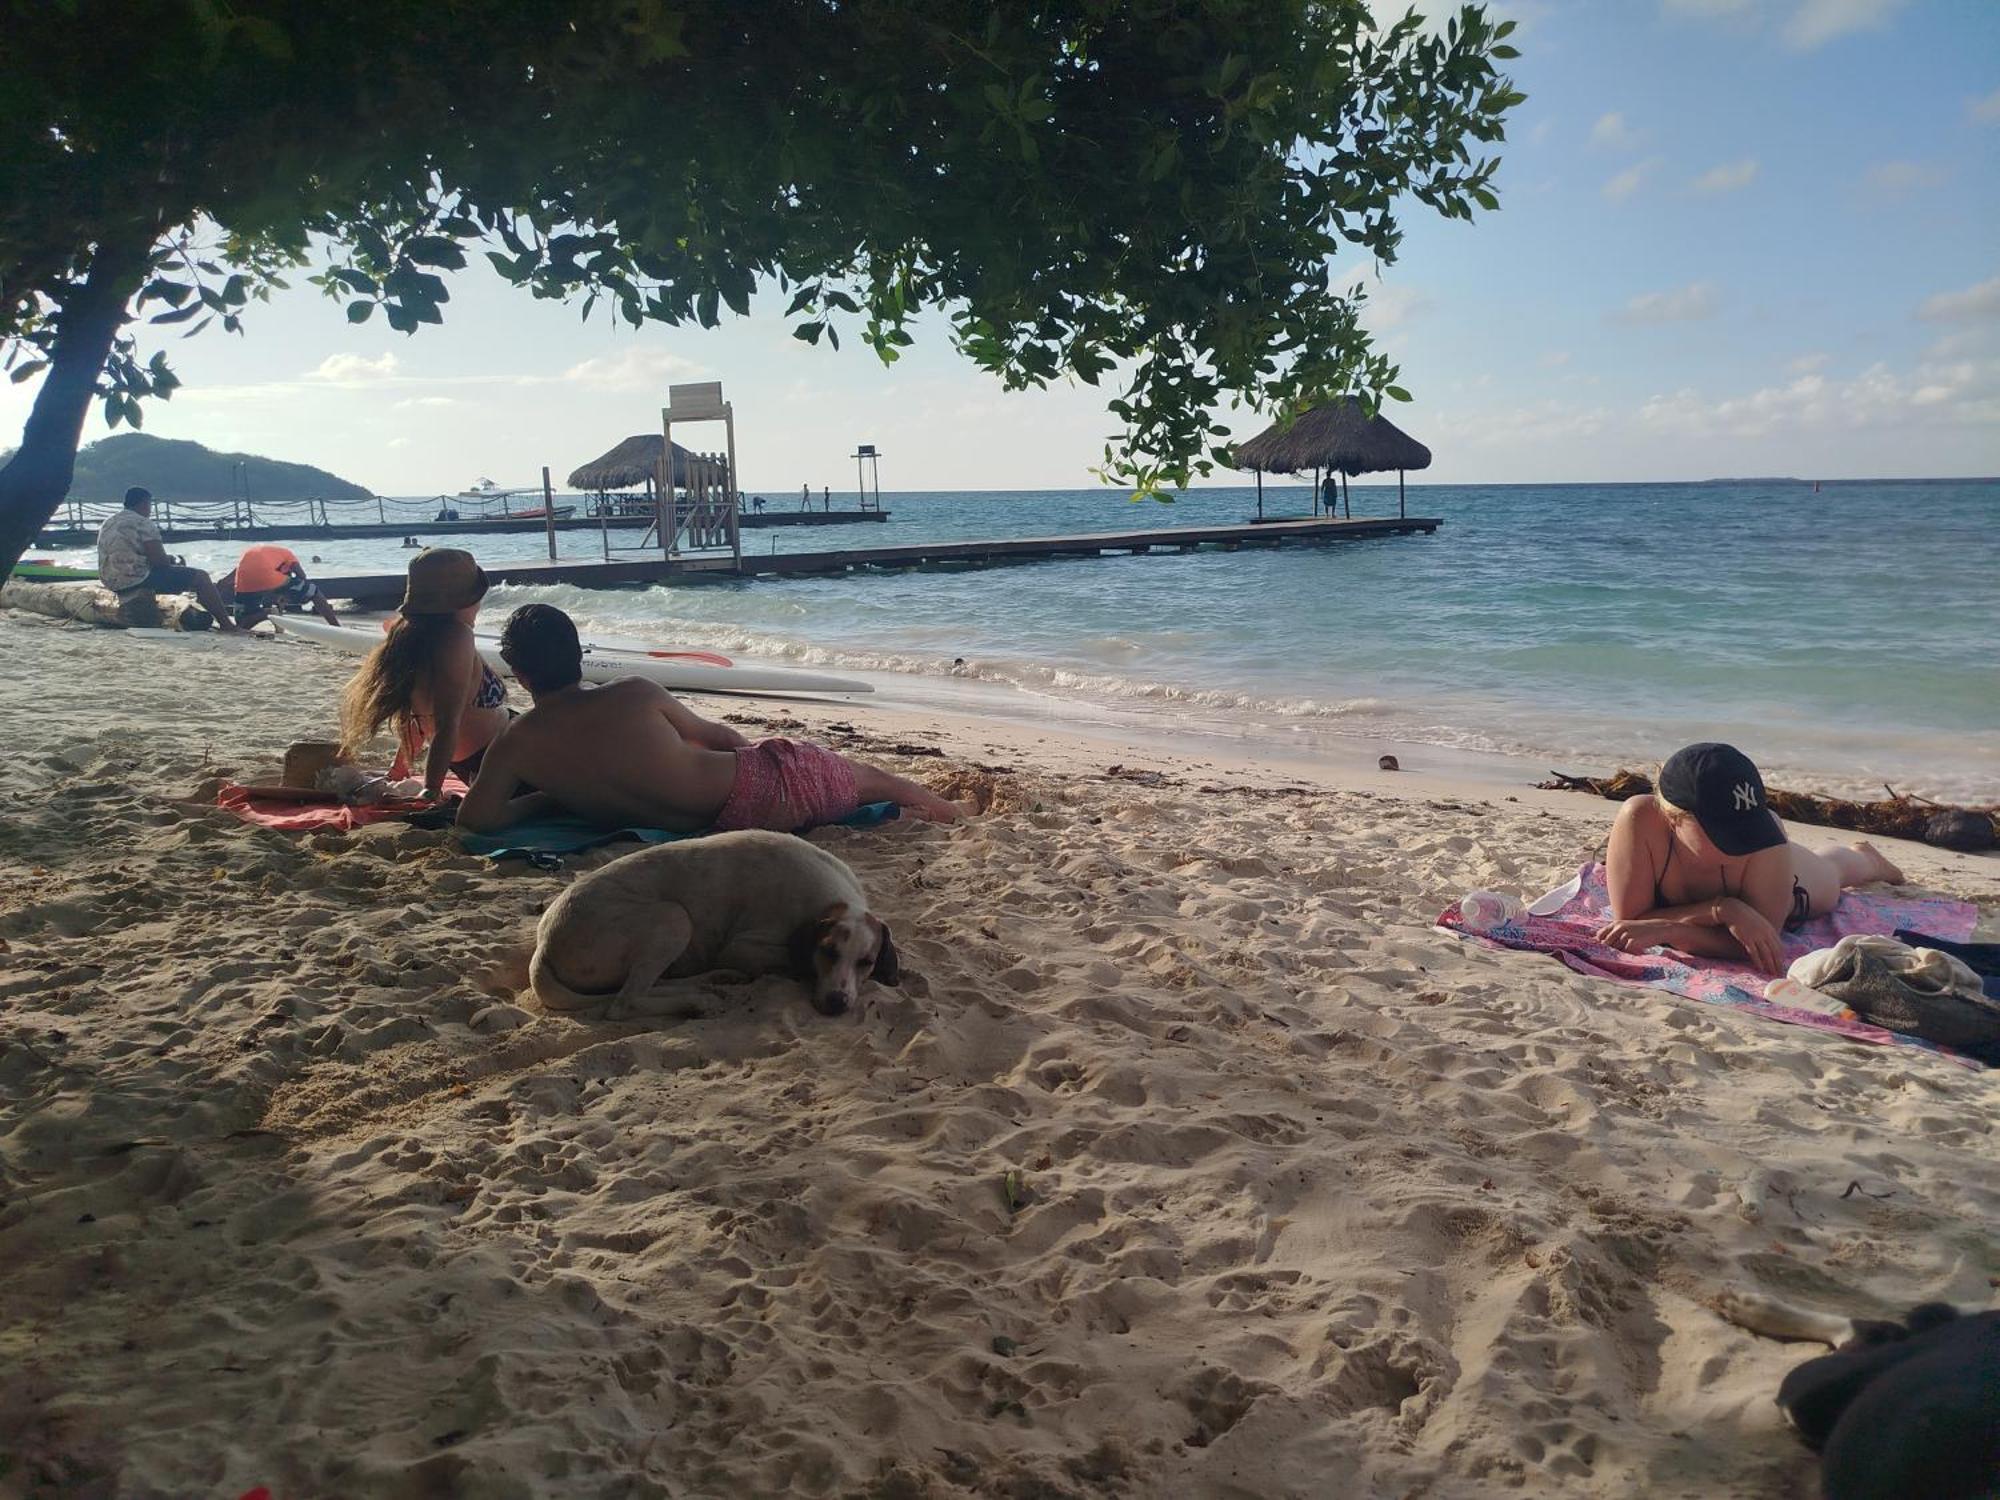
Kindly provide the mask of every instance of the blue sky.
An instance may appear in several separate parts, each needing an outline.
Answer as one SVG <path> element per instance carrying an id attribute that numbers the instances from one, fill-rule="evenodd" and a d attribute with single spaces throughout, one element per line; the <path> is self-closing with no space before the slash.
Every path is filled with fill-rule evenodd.
<path id="1" fill-rule="evenodd" d="M 1512 77 L 1531 96 L 1509 123 L 1498 213 L 1451 225 L 1410 204 L 1403 255 L 1392 268 L 1353 267 L 1372 289 L 1368 322 L 1398 359 L 1415 402 L 1389 414 L 1435 450 L 1431 481 L 1500 482 L 1674 479 L 1751 474 L 1847 477 L 2000 473 L 2000 0 L 1514 0 L 1496 8 L 1520 21 Z M 374 323 L 356 330 L 309 287 L 251 311 L 248 333 L 164 344 L 188 386 L 170 403 L 149 405 L 146 431 L 319 464 L 389 494 L 458 489 L 479 475 L 521 484 L 547 464 L 560 477 L 623 436 L 653 427 L 669 380 L 721 379 L 735 405 L 746 490 L 851 485 L 856 441 L 882 447 L 884 489 L 1077 487 L 1112 431 L 1101 391 L 1078 387 L 1014 395 L 956 358 L 935 328 L 891 371 L 859 347 L 812 349 L 789 337 L 775 294 L 718 330 L 624 329 L 510 292 L 482 267 L 456 276 L 446 324 L 406 339 Z M 32 387 L 0 387 L 0 445 L 18 433 Z M 1261 421 L 1224 413 L 1246 437 Z"/>

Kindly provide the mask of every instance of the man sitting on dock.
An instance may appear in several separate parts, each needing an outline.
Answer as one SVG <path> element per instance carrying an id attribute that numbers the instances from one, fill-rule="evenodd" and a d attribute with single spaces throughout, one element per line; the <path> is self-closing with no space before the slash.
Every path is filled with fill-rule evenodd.
<path id="1" fill-rule="evenodd" d="M 643 827 L 685 832 L 754 828 L 791 832 L 838 821 L 869 803 L 890 801 L 925 819 L 949 822 L 961 816 L 963 809 L 917 783 L 810 743 L 773 738 L 752 743 L 728 727 L 701 719 L 652 681 L 632 677 L 592 688 L 581 683 L 582 647 L 569 616 L 550 606 L 531 603 L 512 614 L 501 637 L 501 655 L 533 699 L 534 708 L 505 727 L 488 747 L 456 821 L 470 832 L 493 833 L 530 818 L 566 813 L 604 828 Z"/>
<path id="2" fill-rule="evenodd" d="M 122 599 L 139 592 L 192 593 L 214 619 L 217 630 L 234 633 L 237 629 L 215 584 L 206 571 L 189 567 L 164 551 L 160 532 L 150 517 L 152 495 L 146 488 L 134 486 L 125 493 L 124 508 L 107 519 L 100 528 L 97 541 L 99 581 Z"/>

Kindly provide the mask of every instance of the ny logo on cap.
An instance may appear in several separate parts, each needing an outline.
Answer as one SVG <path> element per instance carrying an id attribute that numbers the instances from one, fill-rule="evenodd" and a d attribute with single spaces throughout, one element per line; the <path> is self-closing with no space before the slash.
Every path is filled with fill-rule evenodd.
<path id="1" fill-rule="evenodd" d="M 1733 790 L 1735 810 L 1756 810 L 1758 806 L 1757 792 L 1752 783 L 1740 783 Z"/>

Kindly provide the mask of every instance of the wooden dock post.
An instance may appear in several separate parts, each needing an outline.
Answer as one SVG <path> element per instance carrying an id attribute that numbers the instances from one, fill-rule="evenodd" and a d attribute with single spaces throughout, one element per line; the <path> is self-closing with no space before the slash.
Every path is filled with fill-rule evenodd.
<path id="1" fill-rule="evenodd" d="M 544 515 L 548 556 L 552 562 L 558 557 L 551 475 L 549 466 L 542 466 L 542 484 L 544 503 Z"/>

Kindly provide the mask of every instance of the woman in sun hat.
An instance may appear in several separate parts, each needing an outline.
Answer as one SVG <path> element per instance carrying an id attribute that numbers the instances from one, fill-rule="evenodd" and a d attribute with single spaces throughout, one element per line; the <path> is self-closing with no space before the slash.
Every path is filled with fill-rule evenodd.
<path id="1" fill-rule="evenodd" d="M 407 774 L 428 746 L 423 765 L 424 791 L 433 798 L 440 796 L 448 770 L 470 782 L 487 747 L 509 720 L 504 683 L 480 660 L 472 628 L 489 581 L 472 555 L 459 549 L 435 548 L 420 552 L 409 564 L 405 596 L 399 616 L 390 623 L 383 642 L 368 655 L 345 691 L 342 706 L 342 747 L 355 755 L 385 726 L 394 726 L 398 739 L 397 774 Z"/>
<path id="2" fill-rule="evenodd" d="M 1598 931 L 1598 940 L 1632 953 L 1663 945 L 1701 956 L 1748 961 L 1767 973 L 1781 973 L 1786 966 L 1780 931 L 1833 910 L 1844 887 L 1874 882 L 1901 883 L 1902 872 L 1866 841 L 1818 853 L 1788 840 L 1782 825 L 1770 809 L 1761 775 L 1747 756 L 1731 745 L 1706 742 L 1683 747 L 1663 764 L 1654 794 L 1625 801 L 1615 820 L 1606 861 L 1613 921 Z"/>

